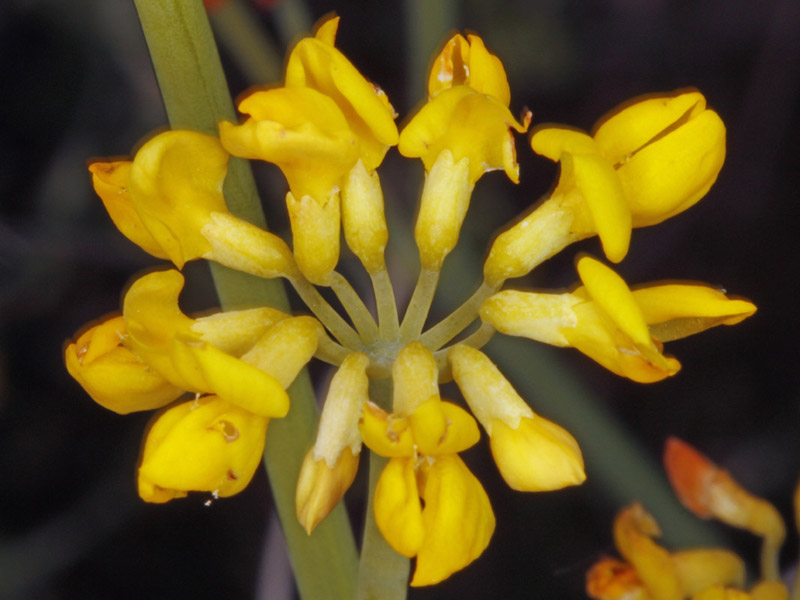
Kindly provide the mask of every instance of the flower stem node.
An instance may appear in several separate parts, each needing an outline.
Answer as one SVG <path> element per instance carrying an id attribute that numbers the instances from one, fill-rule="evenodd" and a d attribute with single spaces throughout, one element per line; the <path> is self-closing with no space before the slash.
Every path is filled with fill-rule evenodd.
<path id="1" fill-rule="evenodd" d="M 579 445 L 568 432 L 556 424 L 535 414 L 486 355 L 471 347 L 459 343 L 448 354 L 454 378 L 474 414 L 489 435 L 492 454 L 503 478 L 511 488 L 520 491 L 550 491 L 582 483 L 585 479 L 583 460 Z"/>
<path id="2" fill-rule="evenodd" d="M 166 409 L 155 416 L 146 434 L 138 474 L 139 495 L 147 502 L 161 503 L 186 495 L 191 491 L 205 491 L 221 497 L 234 495 L 246 487 L 261 461 L 269 419 L 251 413 L 213 395 L 186 401 Z"/>

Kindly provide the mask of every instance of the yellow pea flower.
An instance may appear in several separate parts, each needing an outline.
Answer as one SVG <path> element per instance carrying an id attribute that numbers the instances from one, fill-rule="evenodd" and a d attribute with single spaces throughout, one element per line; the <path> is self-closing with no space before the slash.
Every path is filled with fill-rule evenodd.
<path id="1" fill-rule="evenodd" d="M 138 474 L 139 495 L 147 502 L 164 503 L 174 498 L 186 496 L 189 491 L 204 491 L 222 497 L 234 495 L 246 487 L 261 461 L 269 419 L 255 415 L 215 396 L 206 396 L 175 405 L 156 415 L 146 434 Z"/>
<path id="2" fill-rule="evenodd" d="M 64 353 L 67 370 L 70 374 L 98 404 L 120 414 L 159 408 L 171 402 L 184 393 L 182 389 L 175 387 L 123 345 L 123 339 L 128 334 L 123 316 L 115 316 L 93 325 L 67 345 Z"/>
<path id="3" fill-rule="evenodd" d="M 262 416 L 281 417 L 288 411 L 288 397 L 281 384 L 273 375 L 231 355 L 204 340 L 192 330 L 193 320 L 181 312 L 178 306 L 178 296 L 183 286 L 183 277 L 179 272 L 172 270 L 151 273 L 134 282 L 126 294 L 123 305 L 123 313 L 128 331 L 125 343 L 130 350 L 177 387 L 198 393 L 216 393 L 225 399 Z M 314 330 L 313 335 L 315 349 L 316 334 Z"/>
<path id="4" fill-rule="evenodd" d="M 319 25 L 315 37 L 308 37 L 299 41 L 290 54 L 287 62 L 285 83 L 286 87 L 302 87 L 315 89 L 333 100 L 341 111 L 358 145 L 357 155 L 370 173 L 381 163 L 389 147 L 398 144 L 398 131 L 394 121 L 395 113 L 384 92 L 366 79 L 334 45 L 340 18 L 334 17 Z"/>
<path id="5" fill-rule="evenodd" d="M 562 126 L 539 126 L 529 140 L 535 152 L 561 164 L 561 174 L 555 190 L 536 210 L 497 237 L 493 243 L 484 266 L 484 277 L 490 285 L 498 286 L 508 278 L 521 277 L 571 243 L 596 234 L 600 238 L 606 257 L 613 262 L 620 262 L 627 254 L 632 228 L 656 224 L 689 208 L 706 194 L 716 179 L 725 159 L 725 127 L 718 115 L 706 107 L 706 99 L 698 91 L 679 91 L 674 93 L 637 98 L 615 109 L 597 126 L 594 136 Z"/>
<path id="6" fill-rule="evenodd" d="M 460 343 L 453 347 L 448 354 L 454 378 L 472 411 L 489 435 L 493 457 L 504 479 L 512 489 L 520 491 L 548 491 L 582 483 L 585 479 L 584 465 L 580 449 L 576 441 L 565 429 L 533 412 L 489 358 L 480 351 Z"/>
<path id="7" fill-rule="evenodd" d="M 458 406 L 440 400 L 437 395 L 418 405 L 410 415 L 403 417 L 389 414 L 372 404 L 368 404 L 359 427 L 363 441 L 373 452 L 390 458 L 379 479 L 375 492 L 374 512 L 377 525 L 389 544 L 399 553 L 417 559 L 411 586 L 430 585 L 439 582 L 476 559 L 486 547 L 494 530 L 495 520 L 485 489 L 456 454 L 476 444 L 480 436 L 474 419 Z"/>
<path id="8" fill-rule="evenodd" d="M 511 181 L 518 182 L 520 176 L 511 128 L 521 133 L 526 131 L 531 118 L 528 111 L 520 124 L 508 110 L 510 95 L 505 72 L 499 59 L 488 52 L 479 36 L 469 35 L 469 42 L 457 34 L 446 45 L 435 61 L 429 77 L 429 100 L 402 130 L 397 148 L 403 156 L 421 158 L 427 173 L 415 233 L 424 269 L 439 270 L 446 256 L 456 244 L 475 182 L 487 171 L 503 168 Z"/>
<path id="9" fill-rule="evenodd" d="M 734 324 L 755 313 L 756 307 L 748 301 L 729 298 L 719 291 L 701 284 L 651 284 L 631 290 L 617 274 L 595 259 L 585 255 L 578 260 L 578 271 L 584 285 L 569 294 L 541 294 L 507 290 L 490 297 L 481 308 L 481 318 L 504 333 L 527 337 L 553 345 L 574 347 L 613 372 L 639 382 L 655 382 L 677 372 L 681 366 L 677 360 L 662 353 L 662 342 L 687 336 L 719 324 Z"/>
<path id="10" fill-rule="evenodd" d="M 364 353 L 352 353 L 343 362 L 332 379 L 321 416 L 315 443 L 305 456 L 298 480 L 296 494 L 296 508 L 298 519 L 309 534 L 333 509 L 350 486 L 356 474 L 361 446 L 361 440 L 358 424 L 368 399 L 369 380 L 365 372 L 370 361 Z"/>

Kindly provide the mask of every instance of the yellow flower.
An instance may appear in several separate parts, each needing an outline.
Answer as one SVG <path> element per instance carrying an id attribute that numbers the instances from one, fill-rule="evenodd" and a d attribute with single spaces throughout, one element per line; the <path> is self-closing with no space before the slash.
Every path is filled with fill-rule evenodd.
<path id="1" fill-rule="evenodd" d="M 504 68 L 498 58 L 488 52 L 479 36 L 469 35 L 469 42 L 457 34 L 446 45 L 435 61 L 429 77 L 429 100 L 401 131 L 398 149 L 403 156 L 422 158 L 427 174 L 415 230 L 415 235 L 423 269 L 439 270 L 446 256 L 456 245 L 475 182 L 487 171 L 503 168 L 510 179 L 516 183 L 519 179 L 519 170 L 511 127 L 520 133 L 527 131 L 531 113 L 527 112 L 521 125 L 508 110 L 510 95 Z"/>
<path id="2" fill-rule="evenodd" d="M 291 52 L 287 62 L 285 84 L 287 88 L 296 87 L 310 88 L 320 92 L 333 100 L 341 111 L 358 145 L 357 154 L 370 173 L 381 163 L 389 147 L 398 144 L 398 131 L 394 121 L 395 113 L 385 93 L 379 88 L 365 79 L 346 57 L 334 47 L 339 21 L 337 16 L 324 22 L 318 27 L 315 37 L 302 39 Z"/>
<path id="3" fill-rule="evenodd" d="M 186 496 L 188 491 L 205 491 L 221 497 L 234 495 L 246 487 L 261 461 L 269 419 L 248 412 L 215 396 L 205 396 L 175 405 L 158 414 L 150 426 L 145 438 L 138 475 L 139 494 L 145 501 L 159 503 Z"/>
<path id="4" fill-rule="evenodd" d="M 183 286 L 183 277 L 176 271 L 152 272 L 133 283 L 125 296 L 123 311 L 128 331 L 125 343 L 135 354 L 177 387 L 197 393 L 213 393 L 253 413 L 269 417 L 283 417 L 289 409 L 288 397 L 284 389 L 315 352 L 319 325 L 308 317 L 283 319 L 273 324 L 268 322 L 248 332 L 247 351 L 239 359 L 207 341 L 193 328 L 193 320 L 182 313 L 178 306 L 178 296 Z M 272 339 L 276 332 L 283 333 L 277 340 Z"/>
<path id="5" fill-rule="evenodd" d="M 497 368 L 483 353 L 462 343 L 453 347 L 448 354 L 454 378 L 471 409 L 489 435 L 493 457 L 504 479 L 512 489 L 520 491 L 548 491 L 582 483 L 585 479 L 583 460 L 578 444 L 568 432 L 556 424 L 534 413 Z"/>
<path id="6" fill-rule="evenodd" d="M 662 354 L 662 342 L 688 336 L 719 324 L 734 324 L 755 313 L 756 307 L 750 302 L 729 298 L 719 291 L 701 284 L 652 284 L 631 290 L 617 274 L 595 259 L 585 255 L 578 260 L 578 271 L 584 285 L 569 294 L 542 294 L 507 290 L 490 297 L 481 308 L 481 318 L 504 333 L 526 337 L 557 346 L 572 346 L 613 372 L 639 382 L 657 381 L 677 372 L 681 366 L 676 359 Z"/>
<path id="7" fill-rule="evenodd" d="M 296 508 L 298 519 L 309 534 L 333 509 L 352 483 L 357 471 L 361 446 L 358 424 L 368 398 L 369 380 L 366 373 L 369 360 L 364 353 L 352 353 L 343 362 L 332 379 L 322 412 L 315 444 L 306 455 L 298 478 L 296 494 Z"/>
<path id="8" fill-rule="evenodd" d="M 403 156 L 421 158 L 427 171 L 431 171 L 440 153 L 446 149 L 451 152 L 455 163 L 466 157 L 469 161 L 468 180 L 472 185 L 487 171 L 503 168 L 510 179 L 516 183 L 520 179 L 511 127 L 521 133 L 527 131 L 531 113 L 526 112 L 522 123 L 518 122 L 509 111 L 510 94 L 505 72 L 499 59 L 488 52 L 480 38 L 475 35 L 468 35 L 468 43 L 459 33 L 446 43 L 444 48 L 434 62 L 429 78 L 429 101 L 412 119 L 401 132 L 398 149 Z"/>
<path id="9" fill-rule="evenodd" d="M 380 476 L 375 492 L 374 511 L 377 525 L 389 544 L 399 553 L 418 560 L 411 586 L 422 586 L 437 583 L 476 559 L 486 547 L 494 530 L 495 521 L 489 500 L 482 486 L 456 454 L 478 442 L 479 433 L 473 419 L 462 409 L 435 396 L 421 404 L 407 417 L 391 415 L 372 404 L 367 405 L 360 428 L 363 441 L 374 453 L 391 458 Z"/>
<path id="10" fill-rule="evenodd" d="M 120 414 L 159 408 L 178 398 L 184 391 L 170 384 L 166 379 L 143 362 L 122 344 L 127 332 L 123 316 L 114 316 L 94 325 L 77 337 L 76 341 L 68 344 L 65 350 L 65 362 L 68 371 L 97 403 Z"/>

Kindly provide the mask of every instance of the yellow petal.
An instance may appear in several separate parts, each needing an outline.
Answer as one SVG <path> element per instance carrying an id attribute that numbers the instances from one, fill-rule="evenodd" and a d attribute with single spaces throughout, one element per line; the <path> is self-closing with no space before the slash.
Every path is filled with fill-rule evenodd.
<path id="1" fill-rule="evenodd" d="M 624 162 L 633 154 L 666 130 L 674 126 L 683 119 L 696 115 L 705 110 L 706 104 L 705 98 L 695 90 L 683 93 L 666 95 L 658 94 L 634 98 L 615 108 L 600 120 L 593 136 L 599 147 L 602 154 L 613 164 Z"/>
<path id="2" fill-rule="evenodd" d="M 381 456 L 390 457 L 410 457 L 415 455 L 414 438 L 407 418 L 399 418 L 389 414 L 370 402 L 367 402 L 359 426 L 359 431 L 363 441 L 372 451 Z"/>
<path id="3" fill-rule="evenodd" d="M 252 347 L 256 342 L 271 326 L 290 316 L 270 306 L 245 310 L 219 312 L 195 319 L 190 327 L 191 331 L 199 336 L 202 340 L 211 344 L 228 354 L 240 356 Z"/>
<path id="4" fill-rule="evenodd" d="M 298 520 L 308 534 L 329 514 L 342 498 L 354 479 L 358 468 L 359 456 L 348 449 L 343 450 L 338 459 L 331 468 L 324 459 L 315 460 L 313 448 L 306 455 L 299 474 L 296 491 L 296 512 Z"/>
<path id="5" fill-rule="evenodd" d="M 492 432 L 490 440 L 493 457 L 506 483 L 513 489 L 520 491 L 550 491 L 581 483 L 586 479 L 581 451 L 577 443 L 570 433 L 556 424 L 539 416 L 521 419 L 518 428 L 514 429 L 497 418 L 492 423 Z"/>
<path id="6" fill-rule="evenodd" d="M 437 394 L 430 397 L 427 401 L 420 403 L 408 417 L 416 448 L 422 454 L 432 454 L 443 440 L 448 426 L 441 400 Z"/>
<path id="7" fill-rule="evenodd" d="M 398 553 L 408 557 L 416 555 L 422 545 L 425 534 L 422 511 L 417 485 L 413 459 L 399 458 L 392 458 L 382 472 L 375 489 L 374 506 L 374 515 L 379 529 L 390 546 Z"/>
<path id="8" fill-rule="evenodd" d="M 361 74 L 343 54 L 333 46 L 339 18 L 329 20 L 318 29 L 316 38 L 305 38 L 296 45 L 289 57 L 286 69 L 286 86 L 311 88 L 331 98 L 342 112 L 358 143 L 360 158 L 370 172 L 380 164 L 389 146 L 397 144 L 398 134 L 394 119 L 394 112 L 384 93 L 364 78 Z"/>
<path id="9" fill-rule="evenodd" d="M 196 400 L 191 400 L 175 406 L 158 415 L 147 433 L 139 469 L 139 494 L 146 501 L 166 501 L 164 491 L 175 490 L 180 496 L 189 491 L 208 491 L 222 497 L 233 495 L 245 488 L 261 461 L 268 419 L 256 416 L 214 396 L 207 396 Z"/>
<path id="10" fill-rule="evenodd" d="M 789 593 L 784 583 L 777 581 L 761 581 L 751 589 L 750 594 L 753 600 L 789 600 Z"/>
<path id="11" fill-rule="evenodd" d="M 66 367 L 70 374 L 98 404 L 120 414 L 159 408 L 178 398 L 185 391 L 170 384 L 166 379 L 143 362 L 133 353 L 122 345 L 122 339 L 127 333 L 124 320 L 120 315 L 92 326 L 66 347 L 64 354 Z"/>
<path id="12" fill-rule="evenodd" d="M 591 224 L 582 224 L 577 218 L 572 227 L 580 231 L 584 228 L 600 237 L 606 257 L 613 262 L 620 262 L 627 254 L 631 233 L 631 216 L 619 178 L 609 162 L 597 154 L 584 154 L 563 152 L 561 156 L 561 175 L 556 193 L 560 191 L 565 193 L 572 188 L 576 189 L 585 204 L 591 217 Z"/>
<path id="13" fill-rule="evenodd" d="M 707 110 L 640 150 L 617 170 L 632 214 L 634 227 L 639 227 L 657 224 L 689 208 L 705 195 L 715 181 L 725 159 L 725 125 L 714 111 Z"/>
<path id="14" fill-rule="evenodd" d="M 93 187 L 100 198 L 113 222 L 123 235 L 150 254 L 158 258 L 167 260 L 168 256 L 147 229 L 133 206 L 128 189 L 130 173 L 132 162 L 128 161 L 107 162 L 93 162 L 89 167 L 92 177 Z"/>
<path id="15" fill-rule="evenodd" d="M 563 127 L 551 126 L 538 127 L 531 135 L 530 143 L 533 150 L 538 154 L 546 157 L 555 162 L 559 161 L 564 152 L 575 154 L 595 154 L 599 152 L 593 139 L 586 133 L 576 130 Z"/>
<path id="16" fill-rule="evenodd" d="M 425 505 L 422 515 L 425 533 L 424 540 L 417 553 L 416 568 L 411 582 L 411 586 L 423 586 L 438 583 L 474 561 L 487 547 L 495 528 L 495 519 L 488 496 L 480 483 L 457 455 L 445 455 L 435 459 L 429 468 L 423 494 Z"/>
<path id="17" fill-rule="evenodd" d="M 212 212 L 228 212 L 222 192 L 229 156 L 217 138 L 190 131 L 175 130 L 159 134 L 143 145 L 136 154 L 130 171 L 129 191 L 133 205 L 144 225 L 162 249 L 180 269 L 186 261 L 201 257 L 210 250 L 210 245 L 200 232 Z"/>
<path id="18" fill-rule="evenodd" d="M 728 298 L 724 292 L 703 284 L 686 283 L 684 284 L 651 284 L 633 289 L 633 296 L 650 328 L 651 335 L 663 342 L 688 336 L 720 324 L 731 325 L 738 323 L 755 313 L 756 306 L 745 300 Z"/>
<path id="19" fill-rule="evenodd" d="M 751 600 L 751 595 L 742 590 L 725 587 L 721 585 L 715 585 L 704 589 L 695 594 L 691 598 L 691 600 Z"/>
<path id="20" fill-rule="evenodd" d="M 358 157 L 355 139 L 341 110 L 331 98 L 311 88 L 291 87 L 254 92 L 239 104 L 239 110 L 251 117 L 244 124 L 236 126 L 226 122 L 220 123 L 220 137 L 225 148 L 232 154 L 245 158 L 264 160 L 278 165 L 284 174 L 294 195 L 299 198 L 309 195 L 324 203 L 332 192 L 340 187 L 343 178 L 355 163 Z"/>
<path id="21" fill-rule="evenodd" d="M 289 409 L 289 397 L 277 379 L 264 371 L 227 354 L 207 343 L 179 337 L 172 341 L 170 349 L 170 357 L 175 370 L 191 391 L 213 393 L 225 400 L 256 415 L 264 417 L 284 417 Z"/>

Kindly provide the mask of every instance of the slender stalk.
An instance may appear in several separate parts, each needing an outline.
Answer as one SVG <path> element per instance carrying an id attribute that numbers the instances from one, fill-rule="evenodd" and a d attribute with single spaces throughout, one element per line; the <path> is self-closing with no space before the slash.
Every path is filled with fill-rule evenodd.
<path id="1" fill-rule="evenodd" d="M 495 328 L 490 323 L 482 323 L 478 329 L 458 343 L 470 346 L 474 348 L 479 349 L 489 342 L 496 332 Z M 445 356 L 455 344 L 438 350 L 434 354 L 435 357 L 441 356 Z"/>
<path id="2" fill-rule="evenodd" d="M 382 341 L 390 341 L 397 340 L 399 335 L 399 320 L 394 292 L 387 269 L 384 269 L 371 275 L 372 282 L 376 300 L 379 325 L 379 336 Z"/>
<path id="3" fill-rule="evenodd" d="M 378 339 L 378 327 L 372 315 L 351 285 L 340 273 L 334 271 L 331 275 L 331 287 L 355 326 L 365 345 L 369 345 Z"/>
<path id="4" fill-rule="evenodd" d="M 286 418 L 272 420 L 265 450 L 265 462 L 300 593 L 304 600 L 325 600 L 329 598 L 350 598 L 354 597 L 357 561 L 355 545 L 347 516 L 341 504 L 309 537 L 300 526 L 295 515 L 295 484 L 300 465 L 315 436 L 317 418 L 315 398 L 307 373 L 303 371 L 288 390 L 293 404 Z M 134 0 L 151 55 L 171 126 L 191 129 L 215 135 L 219 120 L 235 118 L 233 107 L 204 7 L 200 0 Z M 286 310 L 289 306 L 281 282 L 260 279 L 216 265 L 211 265 L 220 300 L 224 308 L 261 305 L 270 305 Z M 224 189 L 228 206 L 231 212 L 259 226 L 266 226 L 249 166 L 246 161 L 231 159 Z"/>
<path id="5" fill-rule="evenodd" d="M 421 268 L 417 282 L 400 328 L 400 339 L 406 343 L 418 338 L 423 328 L 429 312 L 441 271 Z"/>
<path id="6" fill-rule="evenodd" d="M 421 341 L 432 350 L 438 349 L 462 331 L 478 317 L 479 308 L 484 301 L 495 292 L 497 288 L 488 285 L 484 282 L 468 300 L 446 318 L 424 333 L 421 337 Z"/>
<path id="7" fill-rule="evenodd" d="M 338 367 L 351 352 L 351 351 L 333 341 L 327 335 L 323 334 L 319 336 L 317 351 L 314 356 L 318 359 Z"/>
<path id="8" fill-rule="evenodd" d="M 345 346 L 354 350 L 361 349 L 363 345 L 357 333 L 347 323 L 328 303 L 308 280 L 301 276 L 289 280 L 292 285 L 306 305 L 339 342 Z"/>

